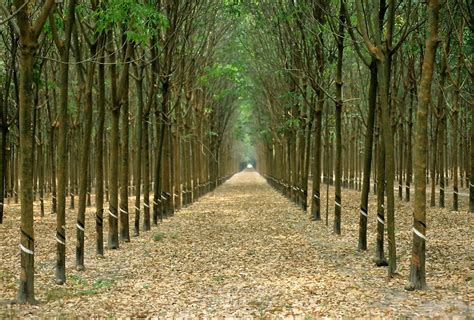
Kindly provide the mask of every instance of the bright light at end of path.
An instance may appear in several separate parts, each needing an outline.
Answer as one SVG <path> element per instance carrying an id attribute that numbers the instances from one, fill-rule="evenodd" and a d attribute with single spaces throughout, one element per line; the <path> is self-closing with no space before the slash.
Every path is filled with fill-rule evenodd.
<path id="1" fill-rule="evenodd" d="M 248 169 L 253 168 L 253 165 L 249 163 L 247 166 Z"/>

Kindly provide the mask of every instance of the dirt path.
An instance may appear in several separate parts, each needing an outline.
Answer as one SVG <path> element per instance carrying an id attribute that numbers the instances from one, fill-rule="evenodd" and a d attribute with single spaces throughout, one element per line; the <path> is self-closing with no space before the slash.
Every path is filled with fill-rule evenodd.
<path id="1" fill-rule="evenodd" d="M 437 254 L 431 245 L 432 257 L 446 259 L 445 263 L 429 260 L 428 291 L 408 293 L 402 289 L 408 274 L 409 226 L 400 227 L 400 277 L 387 282 L 385 269 L 376 267 L 371 263 L 373 236 L 369 238 L 370 252 L 357 252 L 355 236 L 357 216 L 344 218 L 344 237 L 333 236 L 323 222 L 311 223 L 305 214 L 266 184 L 263 178 L 254 172 L 242 172 L 212 193 L 130 242 L 121 244 L 120 251 L 106 251 L 106 258 L 94 257 L 94 237 L 93 212 L 88 212 L 87 231 L 86 271 L 78 272 L 73 269 L 74 246 L 73 211 L 69 213 L 68 282 L 62 287 L 54 285 L 54 242 L 49 230 L 53 230 L 54 216 L 37 220 L 37 298 L 43 302 L 37 306 L 0 306 L 0 318 L 7 316 L 120 316 L 143 317 L 149 316 L 174 317 L 265 317 L 279 316 L 300 318 L 327 316 L 429 316 L 472 315 L 473 290 L 469 274 L 472 270 L 472 233 L 464 243 L 452 240 L 444 227 L 446 238 L 438 240 L 448 249 Z M 0 229 L 0 278 L 0 299 L 13 299 L 16 288 L 18 253 L 15 245 L 17 238 L 3 237 L 10 232 L 15 236 L 18 218 L 9 218 Z M 468 225 L 456 232 L 469 232 L 471 220 L 467 214 L 460 214 L 458 220 Z M 375 229 L 375 223 L 371 222 L 369 230 Z M 351 199 L 349 191 L 344 196 Z"/>

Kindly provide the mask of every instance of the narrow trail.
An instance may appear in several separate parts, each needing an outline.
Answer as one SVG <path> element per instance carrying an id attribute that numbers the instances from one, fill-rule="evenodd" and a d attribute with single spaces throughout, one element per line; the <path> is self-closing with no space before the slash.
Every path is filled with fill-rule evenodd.
<path id="1" fill-rule="evenodd" d="M 307 215 L 274 190 L 255 171 L 244 171 L 198 201 L 129 243 L 121 243 L 120 250 L 106 252 L 106 258 L 93 257 L 94 227 L 89 214 L 88 221 L 86 271 L 78 272 L 73 269 L 73 229 L 69 230 L 68 283 L 62 287 L 53 285 L 54 250 L 37 259 L 37 297 L 42 303 L 37 306 L 0 306 L 0 316 L 80 316 L 183 317 L 258 317 L 277 316 L 302 318 L 306 316 L 364 316 L 469 315 L 473 297 L 472 291 L 466 295 L 462 286 L 465 279 L 459 279 L 459 287 L 454 291 L 445 274 L 430 273 L 428 281 L 435 288 L 422 292 L 404 292 L 403 287 L 407 273 L 388 282 L 385 269 L 374 267 L 370 260 L 372 252 L 356 252 L 351 230 L 347 238 L 333 236 L 323 222 L 311 223 Z M 9 259 L 2 267 L 2 284 L 8 284 L 6 291 L 0 290 L 1 298 L 12 298 L 15 287 L 15 269 L 8 270 Z M 1 243 L 0 250 L 7 250 L 6 243 Z M 461 265 L 458 272 L 464 272 L 467 265 Z M 8 249 L 14 256 L 16 249 Z"/>

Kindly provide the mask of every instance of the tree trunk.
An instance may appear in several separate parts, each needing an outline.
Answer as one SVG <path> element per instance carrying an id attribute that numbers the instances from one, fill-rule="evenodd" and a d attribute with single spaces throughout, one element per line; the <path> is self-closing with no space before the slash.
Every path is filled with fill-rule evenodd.
<path id="1" fill-rule="evenodd" d="M 74 23 L 75 15 L 76 0 L 71 0 L 68 5 L 67 11 L 67 15 L 65 19 L 65 39 L 60 48 L 61 54 L 60 81 L 60 103 L 58 113 L 59 124 L 58 135 L 58 208 L 56 223 L 56 236 L 57 248 L 56 271 L 56 284 L 64 284 L 66 280 L 65 260 L 66 236 L 66 216 L 66 197 L 68 154 L 67 142 L 68 128 L 68 99 L 69 89 L 68 85 L 69 75 L 69 58 L 72 29 Z"/>
<path id="2" fill-rule="evenodd" d="M 149 165 L 150 161 L 149 150 L 149 131 L 148 114 L 146 114 L 143 119 L 143 127 L 142 140 L 141 144 L 143 145 L 141 152 L 142 152 L 143 168 L 143 203 L 144 209 L 143 230 L 148 232 L 151 228 L 150 223 L 150 205 L 149 198 L 150 182 Z"/>
<path id="3" fill-rule="evenodd" d="M 322 113 L 324 105 L 324 94 L 319 85 L 315 89 L 317 104 L 314 114 L 314 124 L 315 128 L 314 137 L 314 148 L 313 155 L 314 157 L 312 171 L 313 183 L 311 212 L 313 221 L 321 220 L 321 202 L 320 198 L 321 194 L 320 190 L 321 180 L 321 149 L 322 117 Z M 319 41 L 317 41 L 316 48 L 316 55 L 318 67 L 318 76 L 320 81 L 322 81 L 324 74 L 324 60 L 322 44 L 322 35 L 318 34 Z"/>
<path id="4" fill-rule="evenodd" d="M 154 184 L 153 211 L 153 222 L 156 226 L 158 219 L 163 219 L 162 212 L 162 202 L 161 195 L 163 182 L 162 184 L 163 175 L 161 174 L 162 170 L 163 157 L 164 137 L 165 127 L 162 115 L 156 117 L 156 130 L 159 134 L 158 140 L 156 143 L 157 153 L 156 153 L 154 169 Z"/>
<path id="5" fill-rule="evenodd" d="M 135 116 L 136 120 L 135 128 L 136 140 L 136 152 L 134 181 L 135 185 L 135 210 L 134 231 L 134 235 L 137 236 L 139 235 L 140 223 L 140 207 L 141 187 L 142 155 L 142 138 L 143 104 L 143 67 L 139 66 L 137 69 L 136 90 L 137 98 L 137 112 Z"/>
<path id="6" fill-rule="evenodd" d="M 461 70 L 463 62 L 463 57 L 462 48 L 459 48 L 455 83 L 454 84 L 454 91 L 452 115 L 452 147 L 453 163 L 452 167 L 453 171 L 453 200 L 452 211 L 459 211 L 459 201 L 458 184 L 459 176 L 458 172 L 459 168 L 458 142 L 459 118 L 459 102 L 461 86 Z M 460 39 L 460 43 L 462 43 L 463 35 L 463 24 L 462 22 L 459 34 Z"/>
<path id="7" fill-rule="evenodd" d="M 129 77 L 128 72 L 124 74 L 125 78 L 124 82 L 120 84 L 121 88 L 118 89 L 121 93 L 121 96 L 119 96 L 121 108 L 120 147 L 120 186 L 119 190 L 120 194 L 120 206 L 119 210 L 120 224 L 120 240 L 127 242 L 130 242 L 129 225 L 128 192 L 129 184 Z"/>
<path id="8" fill-rule="evenodd" d="M 4 202 L 6 187 L 6 178 L 7 180 L 6 171 L 6 164 L 7 160 L 6 153 L 7 153 L 6 148 L 6 141 L 8 130 L 6 121 L 6 117 L 3 112 L 4 106 L 0 104 L 0 165 L 0 224 L 4 223 L 3 222 L 4 206 Z M 3 103 L 2 99 L 4 98 L 0 97 L 0 103 Z"/>
<path id="9" fill-rule="evenodd" d="M 384 139 L 383 135 L 378 135 L 379 142 L 378 145 L 379 150 L 377 160 L 377 197 L 377 229 L 376 246 L 375 257 L 374 261 L 377 266 L 387 266 L 388 263 L 385 257 L 384 250 L 385 209 L 385 187 L 384 189 L 385 181 L 385 146 Z M 382 121 L 381 111 L 379 108 L 378 117 L 379 128 Z"/>
<path id="10" fill-rule="evenodd" d="M 110 156 L 109 173 L 108 172 L 109 180 L 109 197 L 108 220 L 109 227 L 108 242 L 108 249 L 119 249 L 118 224 L 119 217 L 118 213 L 119 195 L 118 185 L 119 171 L 119 141 L 120 137 L 119 133 L 120 107 L 117 96 L 116 69 L 115 47 L 109 42 L 110 48 L 108 48 L 109 54 L 109 58 L 111 65 L 110 70 L 111 92 L 112 99 L 111 122 L 110 144 L 109 151 Z M 110 31 L 107 38 L 112 39 Z"/>
<path id="11" fill-rule="evenodd" d="M 104 63 L 105 59 L 101 57 L 99 61 L 98 70 L 98 90 L 97 107 L 98 111 L 97 120 L 96 145 L 96 162 L 95 160 L 96 170 L 95 198 L 96 208 L 96 254 L 102 257 L 104 253 L 103 234 L 104 192 L 104 144 L 105 142 L 104 137 L 105 115 L 105 70 Z M 105 37 L 102 35 L 101 47 L 100 52 L 101 56 L 105 55 L 104 45 Z"/>
<path id="12" fill-rule="evenodd" d="M 436 51 L 438 43 L 438 28 L 440 5 L 438 0 L 429 0 L 428 5 L 428 34 L 427 34 L 425 55 L 423 61 L 422 73 L 420 87 L 417 111 L 416 127 L 415 158 L 415 190 L 414 213 L 413 238 L 413 245 L 409 283 L 406 288 L 410 290 L 426 288 L 425 262 L 426 220 L 426 181 L 425 177 L 426 163 L 426 158 L 428 139 L 428 119 L 427 115 L 431 97 L 431 86 L 435 61 Z"/>
<path id="13" fill-rule="evenodd" d="M 51 11 L 54 5 L 53 1 L 49 0 L 44 3 L 42 10 L 38 19 L 33 26 L 30 23 L 30 9 L 23 0 L 15 0 L 14 4 L 16 8 L 20 8 L 16 16 L 20 32 L 19 71 L 20 69 L 19 94 L 19 118 L 20 158 L 21 191 L 20 226 L 20 264 L 21 268 L 19 286 L 17 297 L 17 303 L 35 303 L 34 292 L 34 256 L 33 201 L 33 187 L 32 183 L 33 175 L 32 169 L 33 157 L 33 147 L 32 130 L 31 126 L 33 103 L 32 90 L 34 58 L 38 48 L 37 40 L 45 22 Z"/>
<path id="14" fill-rule="evenodd" d="M 376 108 L 377 86 L 377 63 L 373 58 L 370 67 L 370 79 L 368 101 L 369 106 L 368 111 L 367 129 L 365 138 L 364 155 L 364 161 L 363 182 L 361 196 L 359 227 L 359 235 L 358 250 L 367 250 L 367 229 L 368 207 L 368 199 L 370 188 L 370 178 L 372 159 L 372 154 L 374 130 Z"/>
<path id="15" fill-rule="evenodd" d="M 341 211 L 342 207 L 341 190 L 342 157 L 342 136 L 341 120 L 343 103 L 342 100 L 342 88 L 343 84 L 342 80 L 342 76 L 344 40 L 344 30 L 345 18 L 343 10 L 342 0 L 341 1 L 339 19 L 339 30 L 336 38 L 338 55 L 337 59 L 336 80 L 336 112 L 335 116 L 336 120 L 336 165 L 335 200 L 335 211 L 333 231 L 337 234 L 341 234 Z"/>
<path id="16" fill-rule="evenodd" d="M 21 38 L 21 43 L 19 63 L 20 74 L 19 109 L 19 119 L 20 151 L 21 155 L 20 160 L 21 171 L 20 169 L 21 189 L 20 195 L 21 201 L 21 220 L 20 224 L 21 238 L 20 246 L 21 252 L 21 268 L 19 288 L 17 299 L 19 303 L 35 303 L 34 292 L 34 248 L 33 209 L 33 176 L 32 165 L 33 161 L 32 130 L 31 126 L 33 103 L 32 91 L 33 75 L 33 63 L 36 46 L 28 37 L 25 39 Z"/>
<path id="17" fill-rule="evenodd" d="M 93 103 L 92 92 L 94 79 L 95 63 L 91 62 L 88 67 L 85 92 L 85 102 L 83 130 L 84 130 L 80 157 L 80 166 L 79 187 L 78 211 L 77 215 L 76 232 L 77 241 L 76 248 L 76 267 L 79 271 L 84 269 L 84 245 L 85 223 L 85 217 L 87 194 L 87 189 L 89 173 L 89 159 L 91 147 L 92 125 L 92 107 Z M 96 45 L 93 44 L 90 51 L 92 58 L 96 53 Z"/>
<path id="18" fill-rule="evenodd" d="M 472 100 L 471 99 L 471 104 L 470 108 L 471 112 L 471 120 L 470 141 L 470 162 L 469 183 L 469 209 L 471 213 L 474 213 L 474 108 Z M 471 72 L 471 76 L 472 78 L 472 74 Z"/>
<path id="19" fill-rule="evenodd" d="M 409 97 L 408 118 L 408 125 L 407 140 L 406 151 L 407 155 L 406 168 L 406 174 L 405 197 L 405 201 L 408 202 L 410 201 L 411 186 L 412 178 L 412 142 L 413 120 L 413 108 L 414 100 L 416 92 L 416 85 L 414 71 L 414 59 L 410 59 L 408 68 L 410 87 Z"/>

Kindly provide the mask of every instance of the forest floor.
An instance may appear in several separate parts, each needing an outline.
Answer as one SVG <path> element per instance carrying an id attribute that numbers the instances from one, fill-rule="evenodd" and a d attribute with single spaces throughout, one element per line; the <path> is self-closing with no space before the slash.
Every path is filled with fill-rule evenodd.
<path id="1" fill-rule="evenodd" d="M 93 207 L 88 210 L 86 228 L 86 271 L 74 270 L 75 210 L 68 211 L 67 284 L 60 286 L 54 284 L 55 248 L 55 216 L 35 217 L 36 249 L 36 296 L 40 303 L 34 306 L 0 305 L 0 318 L 36 316 L 41 317 L 110 317 L 211 317 L 258 318 L 291 317 L 306 319 L 325 316 L 334 317 L 473 317 L 474 251 L 472 214 L 468 214 L 466 203 L 462 203 L 462 211 L 455 213 L 446 209 L 428 208 L 427 276 L 428 290 L 414 292 L 404 291 L 408 276 L 412 235 L 412 204 L 397 202 L 397 234 L 398 276 L 388 281 L 386 268 L 377 268 L 372 261 L 375 243 L 376 221 L 374 217 L 375 198 L 370 198 L 368 252 L 357 251 L 359 191 L 343 190 L 342 236 L 335 236 L 325 224 L 323 208 L 323 221 L 311 222 L 308 216 L 269 186 L 261 176 L 251 171 L 244 171 L 195 203 L 127 243 L 122 243 L 119 250 L 106 250 L 104 259 L 95 256 L 95 232 Z M 0 228 L 0 300 L 14 299 L 19 273 L 18 228 L 19 222 L 19 205 L 7 205 L 5 222 Z M 330 227 L 333 219 L 331 204 L 329 212 Z"/>

